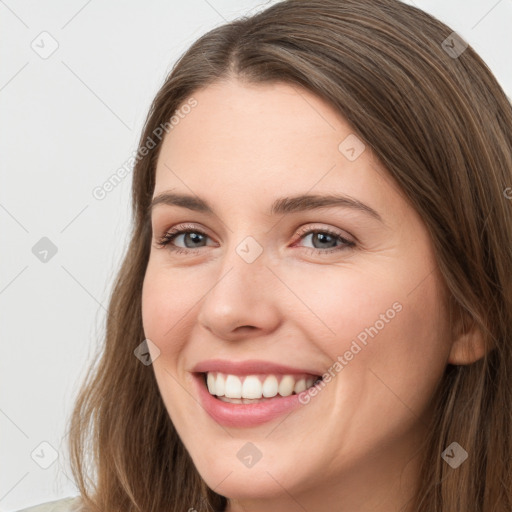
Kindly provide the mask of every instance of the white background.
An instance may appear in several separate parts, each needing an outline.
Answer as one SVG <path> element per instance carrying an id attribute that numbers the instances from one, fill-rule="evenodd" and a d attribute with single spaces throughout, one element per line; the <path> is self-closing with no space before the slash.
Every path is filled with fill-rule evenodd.
<path id="1" fill-rule="evenodd" d="M 10 511 L 78 493 L 69 477 L 65 425 L 79 381 L 102 335 L 108 296 L 129 235 L 131 173 L 101 201 L 93 197 L 92 189 L 103 184 L 134 152 L 149 105 L 173 63 L 194 40 L 210 29 L 249 11 L 255 12 L 272 3 L 247 0 L 206 0 L 130 2 L 87 0 L 32 2 L 12 0 L 0 0 L 0 87 L 1 163 L 0 212 L 2 257 L 0 279 L 1 342 L 0 373 L 0 511 Z M 409 2 L 437 16 L 470 43 L 487 63 L 507 93 L 512 98 L 512 68 L 510 64 L 512 0 L 417 0 Z M 58 252 L 43 264 L 31 250 L 42 237 L 50 238 Z M 52 39 L 39 35 L 46 30 L 58 44 L 57 50 L 44 60 L 31 48 L 32 44 L 41 51 L 51 49 Z M 60 457 L 46 470 L 32 459 L 49 462 L 53 448 Z"/>

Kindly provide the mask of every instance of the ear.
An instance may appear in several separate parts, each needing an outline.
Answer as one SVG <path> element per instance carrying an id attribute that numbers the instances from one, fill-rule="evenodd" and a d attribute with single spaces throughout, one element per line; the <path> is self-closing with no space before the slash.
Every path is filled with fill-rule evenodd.
<path id="1" fill-rule="evenodd" d="M 477 361 L 483 357 L 488 350 L 485 345 L 485 341 L 481 331 L 476 322 L 467 312 L 457 308 L 452 329 L 452 344 L 448 360 L 451 365 L 468 365 Z"/>

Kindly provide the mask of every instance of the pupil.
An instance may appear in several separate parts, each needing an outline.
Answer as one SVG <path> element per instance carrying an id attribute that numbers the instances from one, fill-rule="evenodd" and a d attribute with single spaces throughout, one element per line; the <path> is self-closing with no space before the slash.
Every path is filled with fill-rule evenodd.
<path id="1" fill-rule="evenodd" d="M 324 243 L 327 241 L 324 239 L 331 239 L 331 241 L 335 239 L 330 235 L 328 234 L 318 233 L 314 235 L 319 239 L 320 243 Z"/>
<path id="2" fill-rule="evenodd" d="M 201 241 L 202 235 L 197 233 L 188 233 L 187 236 L 189 236 L 191 238 L 193 242 L 197 244 L 196 242 Z"/>
<path id="3" fill-rule="evenodd" d="M 322 233 L 315 233 L 314 236 L 320 244 L 323 244 L 335 241 L 334 237 L 328 234 Z M 192 232 L 193 233 L 187 233 L 187 235 L 191 240 L 193 243 L 193 245 L 197 245 L 201 242 L 203 237 L 201 234 Z"/>

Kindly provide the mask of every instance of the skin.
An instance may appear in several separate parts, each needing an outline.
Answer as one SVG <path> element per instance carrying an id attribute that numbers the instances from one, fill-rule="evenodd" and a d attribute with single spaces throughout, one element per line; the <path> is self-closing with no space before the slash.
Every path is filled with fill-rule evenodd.
<path id="1" fill-rule="evenodd" d="M 252 85 L 233 79 L 194 92 L 197 104 L 164 139 L 157 165 L 154 197 L 167 190 L 204 197 L 214 208 L 215 216 L 173 205 L 157 205 L 152 212 L 153 241 L 143 289 L 143 322 L 145 335 L 161 350 L 152 367 L 166 408 L 199 473 L 211 489 L 231 499 L 227 511 L 278 512 L 334 510 L 342 512 L 393 511 L 406 510 L 418 483 L 419 452 L 431 411 L 431 399 L 448 362 L 464 364 L 482 355 L 475 335 L 454 332 L 448 325 L 445 288 L 437 268 L 430 238 L 424 224 L 368 147 L 352 162 L 337 147 L 354 130 L 327 103 L 304 89 L 284 84 Z M 348 351 L 354 339 L 397 303 L 402 307 L 335 376 L 308 404 L 270 422 L 252 428 L 222 428 L 202 409 L 189 371 L 197 362 L 214 358 L 236 360 L 261 359 L 324 372 Z M 275 198 L 305 193 L 349 195 L 378 211 L 383 223 L 361 211 L 336 206 L 275 216 L 267 214 Z M 180 235 L 172 243 L 189 253 L 179 254 L 157 244 L 159 237 L 180 223 L 192 224 L 208 235 L 197 248 L 188 236 Z M 264 249 L 260 256 L 249 265 L 235 249 L 249 235 Z M 258 447 L 263 456 L 253 467 L 247 469 L 236 456 L 248 440 Z M 356 244 L 349 248 L 337 240 L 320 242 L 305 228 L 333 230 Z M 304 227 L 302 238 L 295 233 Z"/>

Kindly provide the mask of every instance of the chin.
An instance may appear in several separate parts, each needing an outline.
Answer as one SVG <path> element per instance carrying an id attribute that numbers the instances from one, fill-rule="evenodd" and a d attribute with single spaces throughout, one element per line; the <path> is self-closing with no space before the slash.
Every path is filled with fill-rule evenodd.
<path id="1" fill-rule="evenodd" d="M 283 483 L 283 476 L 275 471 L 270 470 L 267 472 L 265 467 L 248 469 L 236 469 L 232 467 L 223 466 L 218 471 L 212 468 L 205 469 L 199 473 L 208 486 L 217 493 L 231 499 L 243 500 L 270 499 L 275 498 L 283 494 L 283 488 L 288 490 L 293 484 L 290 482 Z"/>
<path id="2" fill-rule="evenodd" d="M 308 475 L 300 472 L 299 461 L 295 461 L 289 454 L 280 454 L 275 451 L 272 456 L 264 456 L 251 467 L 247 467 L 236 455 L 239 450 L 246 445 L 247 441 L 232 438 L 231 442 L 226 442 L 224 451 L 211 452 L 207 455 L 201 450 L 194 454 L 193 461 L 200 475 L 209 487 L 217 493 L 228 498 L 243 500 L 276 498 L 283 495 L 284 490 L 291 492 L 298 487 L 304 489 L 305 483 L 313 481 L 313 475 Z M 279 461 L 285 461 L 286 465 L 282 465 Z M 243 458 L 244 451 L 239 458 Z M 306 469 L 302 463 L 302 470 Z"/>

